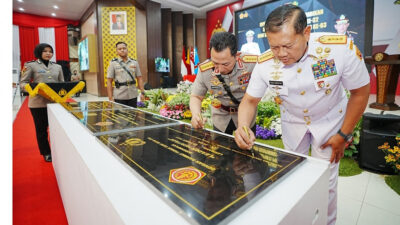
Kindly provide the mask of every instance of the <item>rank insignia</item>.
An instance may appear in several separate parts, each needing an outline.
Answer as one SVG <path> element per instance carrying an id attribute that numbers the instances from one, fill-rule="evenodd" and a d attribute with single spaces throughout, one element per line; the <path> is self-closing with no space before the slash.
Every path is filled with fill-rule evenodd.
<path id="1" fill-rule="evenodd" d="M 136 68 L 136 66 L 135 65 L 131 65 L 128 67 L 132 68 Z"/>
<path id="2" fill-rule="evenodd" d="M 356 45 L 355 46 L 356 54 L 359 59 L 362 60 L 362 54 Z"/>
<path id="3" fill-rule="evenodd" d="M 211 80 L 211 82 L 210 80 L 211 84 L 215 85 L 216 86 L 217 86 L 221 83 L 218 79 L 218 78 L 214 76 Z"/>
<path id="4" fill-rule="evenodd" d="M 201 72 L 203 72 L 210 69 L 214 67 L 214 65 L 212 61 L 207 61 L 207 62 L 200 64 L 200 67 L 199 65 Z"/>
<path id="5" fill-rule="evenodd" d="M 187 167 L 175 169 L 170 170 L 169 181 L 169 182 L 173 183 L 177 183 L 190 185 L 194 185 L 203 178 L 206 174 L 200 170 L 192 166 L 188 167 Z"/>
<path id="6" fill-rule="evenodd" d="M 318 38 L 318 41 L 323 44 L 346 44 L 347 42 L 347 36 L 345 35 L 325 35 Z"/>
<path id="7" fill-rule="evenodd" d="M 314 77 L 315 81 L 316 80 L 327 77 L 332 76 L 337 74 L 337 72 L 335 64 L 334 59 L 326 60 L 327 59 L 324 59 L 317 61 L 317 63 L 312 65 L 312 69 Z"/>
<path id="8" fill-rule="evenodd" d="M 318 81 L 317 83 L 318 87 L 323 88 L 325 85 L 324 81 Z"/>
<path id="9" fill-rule="evenodd" d="M 250 74 L 251 73 L 248 72 L 244 73 L 238 77 L 238 83 L 241 85 L 250 83 L 249 82 L 250 78 Z"/>
<path id="10" fill-rule="evenodd" d="M 353 45 L 354 45 L 352 40 L 351 39 L 349 47 L 351 51 L 352 49 L 353 51 Z"/>
<path id="11" fill-rule="evenodd" d="M 265 52 L 261 55 L 258 57 L 258 63 L 261 63 L 269 60 L 275 57 L 274 56 L 274 55 L 272 51 L 267 51 Z"/>
<path id="12" fill-rule="evenodd" d="M 258 59 L 258 56 L 256 55 L 244 55 L 242 58 L 242 60 L 246 63 L 256 63 Z"/>

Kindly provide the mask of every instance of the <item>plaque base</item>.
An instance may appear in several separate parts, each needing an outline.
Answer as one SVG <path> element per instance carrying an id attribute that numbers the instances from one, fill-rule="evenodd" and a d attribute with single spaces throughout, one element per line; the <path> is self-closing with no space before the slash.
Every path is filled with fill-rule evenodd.
<path id="1" fill-rule="evenodd" d="M 380 109 L 380 110 L 389 111 L 400 110 L 400 108 L 397 104 L 393 103 L 383 103 L 385 104 L 374 102 L 376 103 L 372 103 L 368 106 L 371 108 Z"/>

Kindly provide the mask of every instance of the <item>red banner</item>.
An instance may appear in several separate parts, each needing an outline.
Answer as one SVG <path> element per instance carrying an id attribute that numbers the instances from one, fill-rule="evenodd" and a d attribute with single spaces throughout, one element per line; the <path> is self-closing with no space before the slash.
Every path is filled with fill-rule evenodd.
<path id="1" fill-rule="evenodd" d="M 207 55 L 208 59 L 210 57 L 209 46 L 209 41 L 211 37 L 214 32 L 223 31 L 233 32 L 233 24 L 234 12 L 241 9 L 243 4 L 243 0 L 241 0 L 234 3 L 226 5 L 223 6 L 213 10 L 207 12 L 207 16 L 206 20 L 207 26 Z M 223 28 L 223 24 L 224 26 L 226 28 Z"/>

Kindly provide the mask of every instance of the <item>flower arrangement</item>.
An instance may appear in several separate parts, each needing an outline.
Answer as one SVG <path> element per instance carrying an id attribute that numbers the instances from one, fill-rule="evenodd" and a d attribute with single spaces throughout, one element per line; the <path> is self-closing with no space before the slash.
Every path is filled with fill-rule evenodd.
<path id="1" fill-rule="evenodd" d="M 137 103 L 137 107 L 140 108 L 146 108 L 146 103 L 141 101 L 138 101 Z"/>
<path id="2" fill-rule="evenodd" d="M 148 90 L 146 93 L 146 97 L 150 98 L 149 99 L 147 108 L 153 111 L 159 111 L 161 107 L 165 102 L 168 97 L 168 93 L 165 92 L 161 89 L 151 89 L 153 90 Z"/>
<path id="3" fill-rule="evenodd" d="M 278 105 L 272 100 L 263 101 L 258 104 L 256 122 L 256 138 L 267 139 L 276 139 L 281 137 L 282 133 L 280 115 L 280 110 Z"/>
<path id="4" fill-rule="evenodd" d="M 397 146 L 393 146 L 393 148 L 386 142 L 382 145 L 377 148 L 381 150 L 384 152 L 385 156 L 386 163 L 392 167 L 396 173 L 400 174 L 400 134 L 398 134 L 395 139 L 396 139 L 397 143 Z"/>
<path id="5" fill-rule="evenodd" d="M 274 129 L 263 128 L 262 126 L 256 125 L 256 138 L 267 139 L 274 139 L 278 138 L 278 136 L 275 131 Z"/>
<path id="6" fill-rule="evenodd" d="M 193 83 L 187 80 L 183 81 L 180 81 L 177 85 L 177 89 L 176 93 L 185 93 L 190 95 L 191 91 L 191 88 Z"/>
<path id="7" fill-rule="evenodd" d="M 170 118 L 180 120 L 185 118 L 186 119 L 190 119 L 191 117 L 191 113 L 189 109 L 189 102 L 190 98 L 189 94 L 185 93 L 179 93 L 175 95 L 170 95 L 167 99 L 165 104 L 160 108 L 160 115 Z"/>

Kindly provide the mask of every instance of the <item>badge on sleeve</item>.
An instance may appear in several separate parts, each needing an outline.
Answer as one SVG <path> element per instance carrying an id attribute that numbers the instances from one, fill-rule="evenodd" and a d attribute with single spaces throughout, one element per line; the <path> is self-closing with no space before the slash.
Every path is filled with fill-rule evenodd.
<path id="1" fill-rule="evenodd" d="M 354 45 L 355 47 L 357 57 L 361 60 L 362 60 L 362 54 L 356 45 Z"/>

